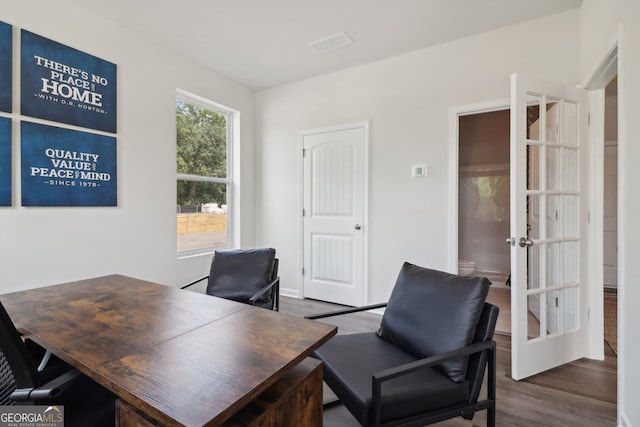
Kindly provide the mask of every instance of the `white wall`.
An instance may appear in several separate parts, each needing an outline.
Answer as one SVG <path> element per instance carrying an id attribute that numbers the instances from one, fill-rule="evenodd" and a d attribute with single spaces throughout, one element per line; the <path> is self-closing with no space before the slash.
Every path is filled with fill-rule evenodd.
<path id="1" fill-rule="evenodd" d="M 240 111 L 243 167 L 241 171 L 243 220 L 242 245 L 252 245 L 255 231 L 254 202 L 254 96 L 253 92 L 198 65 L 108 22 L 81 11 L 78 6 L 64 1 L 30 0 L 1 0 L 0 5 L 0 20 L 115 63 L 118 67 L 118 208 L 24 208 L 19 206 L 19 140 L 14 136 L 14 207 L 0 209 L 0 293 L 100 275 L 118 273 L 171 285 L 183 284 L 209 270 L 210 255 L 178 261 L 176 254 L 175 190 L 176 186 L 175 141 L 175 97 L 177 87 Z M 14 133 L 18 130 L 19 116 L 14 113 Z"/>
<path id="2" fill-rule="evenodd" d="M 294 294 L 300 292 L 299 171 L 298 132 L 302 130 L 370 119 L 369 246 L 369 302 L 379 302 L 387 299 L 403 260 L 438 269 L 448 268 L 449 184 L 449 107 L 509 98 L 511 72 L 523 72 L 537 77 L 576 84 L 578 79 L 579 11 L 573 11 L 430 48 L 258 93 L 256 105 L 256 133 L 258 137 L 258 175 L 262 178 L 257 185 L 258 241 L 276 247 L 281 258 L 282 291 Z M 430 176 L 422 179 L 411 178 L 410 169 L 412 164 L 427 164 Z"/>
<path id="3" fill-rule="evenodd" d="M 618 39 L 620 24 L 623 28 L 618 47 L 619 61 L 618 65 L 619 123 L 619 207 L 618 278 L 619 312 L 618 343 L 619 347 L 618 364 L 618 402 L 619 424 L 623 426 L 640 426 L 640 407 L 637 403 L 640 392 L 640 367 L 637 362 L 640 351 L 640 330 L 636 327 L 640 322 L 640 312 L 637 308 L 640 298 L 640 287 L 637 279 L 640 275 L 640 245 L 636 239 L 640 234 L 640 194 L 637 190 L 637 183 L 640 178 L 637 162 L 640 157 L 640 146 L 637 141 L 640 130 L 640 122 L 636 119 L 640 114 L 640 39 L 640 3 L 636 0 L 584 0 L 581 9 L 581 38 L 580 45 L 581 61 L 580 74 L 583 82 L 590 78 L 598 64 L 604 57 L 613 41 Z"/>

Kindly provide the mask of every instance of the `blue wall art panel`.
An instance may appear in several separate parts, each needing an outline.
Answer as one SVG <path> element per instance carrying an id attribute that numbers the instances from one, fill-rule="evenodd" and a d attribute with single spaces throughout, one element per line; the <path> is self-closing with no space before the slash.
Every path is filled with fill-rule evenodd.
<path id="1" fill-rule="evenodd" d="M 2 117 L 0 120 L 0 206 L 11 206 L 12 198 L 11 187 L 12 189 L 12 172 L 11 168 L 12 164 L 12 158 L 11 154 L 12 150 L 11 131 L 11 119 Z"/>
<path id="2" fill-rule="evenodd" d="M 21 122 L 21 168 L 22 206 L 117 206 L 117 179 L 116 138 L 107 136 L 27 122 Z"/>
<path id="3" fill-rule="evenodd" d="M 116 65 L 112 63 L 24 30 L 21 31 L 21 114 L 29 116 L 113 133 L 117 132 L 116 95 Z"/>
<path id="4" fill-rule="evenodd" d="M 12 112 L 12 26 L 1 21 L 0 22 L 0 111 L 5 112 Z"/>

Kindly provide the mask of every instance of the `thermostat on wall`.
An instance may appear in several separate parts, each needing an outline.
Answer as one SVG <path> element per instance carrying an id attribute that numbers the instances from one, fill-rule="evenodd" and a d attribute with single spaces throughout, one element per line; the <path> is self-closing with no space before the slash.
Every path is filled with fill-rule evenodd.
<path id="1" fill-rule="evenodd" d="M 412 177 L 423 177 L 427 175 L 427 166 L 425 165 L 415 165 L 413 166 L 412 167 Z"/>

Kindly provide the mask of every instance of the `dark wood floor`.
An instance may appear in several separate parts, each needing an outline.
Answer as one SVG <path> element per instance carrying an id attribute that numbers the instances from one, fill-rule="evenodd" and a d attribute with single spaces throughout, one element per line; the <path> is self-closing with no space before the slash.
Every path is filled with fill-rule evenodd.
<path id="1" fill-rule="evenodd" d="M 616 425 L 616 380 L 617 358 L 606 344 L 606 356 L 604 361 L 582 359 L 555 369 L 518 382 L 510 379 L 510 336 L 500 334 L 495 336 L 498 348 L 497 387 L 497 426 L 514 427 L 530 427 L 548 426 L 552 427 L 583 426 L 603 427 Z M 379 326 L 380 316 L 372 313 L 358 313 L 322 320 L 337 326 L 340 334 L 374 330 Z M 339 309 L 341 306 L 310 300 L 299 300 L 285 297 L 281 299 L 281 311 L 287 313 L 300 316 Z M 343 406 L 339 405 L 325 410 L 323 421 L 324 427 L 347 427 L 359 425 Z M 460 418 L 436 424 L 440 426 L 485 426 L 485 413 L 478 413 L 471 422 Z M 325 395 L 331 395 L 331 391 L 325 385 Z"/>

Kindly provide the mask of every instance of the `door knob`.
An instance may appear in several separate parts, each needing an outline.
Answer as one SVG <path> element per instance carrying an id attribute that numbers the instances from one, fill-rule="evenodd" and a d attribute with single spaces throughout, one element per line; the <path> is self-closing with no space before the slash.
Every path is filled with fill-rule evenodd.
<path id="1" fill-rule="evenodd" d="M 515 246 L 516 242 L 516 241 L 515 237 L 509 237 L 505 239 L 505 241 L 506 243 L 511 246 Z"/>
<path id="2" fill-rule="evenodd" d="M 362 227 L 358 224 L 356 224 L 354 228 L 356 229 L 354 230 L 360 230 L 361 228 Z"/>
<path id="3" fill-rule="evenodd" d="M 519 246 L 522 247 L 529 247 L 533 246 L 534 242 L 527 237 L 521 237 L 519 241 Z"/>

